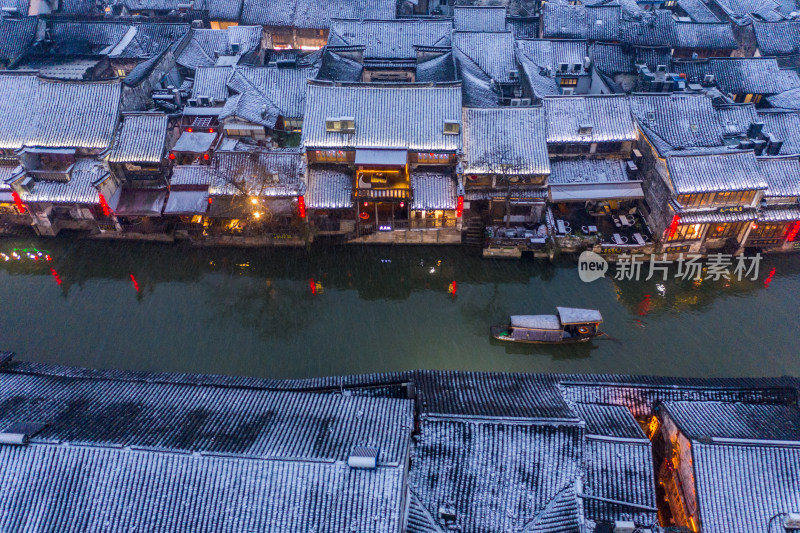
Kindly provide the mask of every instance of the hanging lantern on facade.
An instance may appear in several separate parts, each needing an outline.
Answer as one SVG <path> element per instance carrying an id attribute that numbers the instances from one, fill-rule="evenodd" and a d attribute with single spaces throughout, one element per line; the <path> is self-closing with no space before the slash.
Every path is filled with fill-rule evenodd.
<path id="1" fill-rule="evenodd" d="M 17 208 L 20 213 L 23 214 L 25 213 L 27 209 L 25 205 L 22 201 L 20 196 L 19 195 L 16 191 L 12 191 L 12 197 Z"/>
<path id="2" fill-rule="evenodd" d="M 786 239 L 789 242 L 794 242 L 797 236 L 800 231 L 800 221 L 796 221 L 790 224 L 789 228 L 787 232 Z"/>
<path id="3" fill-rule="evenodd" d="M 676 214 L 675 213 L 672 220 L 668 230 L 668 235 L 670 239 L 673 238 L 676 232 L 680 222 L 680 215 Z"/>
<path id="4" fill-rule="evenodd" d="M 103 194 L 99 192 L 98 194 L 99 198 L 99 202 L 103 212 L 103 214 L 107 217 L 111 216 L 112 212 Z"/>
<path id="5" fill-rule="evenodd" d="M 463 195 L 459 195 L 457 199 L 456 216 L 457 218 L 461 218 L 463 214 L 464 200 L 464 199 Z"/>
<path id="6" fill-rule="evenodd" d="M 172 153 L 169 153 L 169 156 L 168 156 L 170 160 L 175 160 L 176 157 L 174 153 L 170 152 Z"/>
<path id="7" fill-rule="evenodd" d="M 306 218 L 306 209 L 304 197 L 305 196 L 302 195 L 298 196 L 298 209 L 300 218 Z"/>

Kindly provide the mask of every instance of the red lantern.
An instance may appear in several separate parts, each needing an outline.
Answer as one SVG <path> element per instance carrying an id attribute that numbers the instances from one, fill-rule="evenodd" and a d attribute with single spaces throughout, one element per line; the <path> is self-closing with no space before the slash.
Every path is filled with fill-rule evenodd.
<path id="1" fill-rule="evenodd" d="M 797 236 L 800 231 L 800 221 L 796 221 L 791 224 L 787 232 L 786 240 L 789 242 L 794 242 Z"/>
<path id="2" fill-rule="evenodd" d="M 210 128 L 209 131 L 209 133 L 213 133 L 215 132 L 214 128 Z"/>
<path id="3" fill-rule="evenodd" d="M 207 161 L 208 161 L 210 157 L 208 153 L 204 153 L 203 155 L 203 159 Z"/>
<path id="4" fill-rule="evenodd" d="M 305 204 L 304 197 L 305 196 L 302 195 L 298 196 L 298 206 L 299 214 L 300 218 L 306 218 L 306 208 Z"/>
<path id="5" fill-rule="evenodd" d="M 12 191 L 12 197 L 18 210 L 21 214 L 24 214 L 27 210 L 19 195 L 16 191 Z"/>
<path id="6" fill-rule="evenodd" d="M 464 201 L 464 197 L 460 194 L 457 199 L 457 203 L 456 214 L 457 218 L 461 218 L 463 214 Z"/>
<path id="7" fill-rule="evenodd" d="M 190 133 L 193 132 L 193 128 L 189 127 L 186 131 Z"/>
<path id="8" fill-rule="evenodd" d="M 211 205 L 213 201 L 212 197 L 209 197 L 208 200 L 208 204 Z"/>
<path id="9" fill-rule="evenodd" d="M 168 157 L 169 157 L 170 160 L 175 160 L 176 157 L 174 153 L 170 153 Z"/>
<path id="10" fill-rule="evenodd" d="M 103 213 L 106 217 L 111 216 L 112 212 L 103 194 L 102 193 L 98 193 L 99 197 L 99 202 L 102 209 Z"/>
<path id="11" fill-rule="evenodd" d="M 676 232 L 680 222 L 680 215 L 676 214 L 673 218 L 669 227 L 668 234 L 670 239 L 673 238 Z"/>

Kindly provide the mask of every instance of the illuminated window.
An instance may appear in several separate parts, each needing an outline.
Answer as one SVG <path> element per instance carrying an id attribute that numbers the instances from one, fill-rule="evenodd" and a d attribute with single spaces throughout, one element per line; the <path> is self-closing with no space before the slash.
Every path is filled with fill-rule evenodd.
<path id="1" fill-rule="evenodd" d="M 316 161 L 323 162 L 347 162 L 347 154 L 345 151 L 333 150 L 321 150 L 319 151 L 315 151 L 315 157 Z"/>
<path id="2" fill-rule="evenodd" d="M 127 76 L 127 75 L 124 69 L 117 69 L 116 71 L 118 76 L 123 78 Z"/>
<path id="3" fill-rule="evenodd" d="M 681 225 L 677 227 L 675 233 L 668 237 L 668 241 L 680 241 L 699 240 L 702 236 L 703 224 L 691 224 L 689 225 Z"/>
<path id="4" fill-rule="evenodd" d="M 579 83 L 577 78 L 561 78 L 559 83 L 561 87 L 568 86 L 575 86 Z"/>
<path id="5" fill-rule="evenodd" d="M 426 153 L 418 153 L 418 162 L 422 164 L 441 164 L 448 163 L 450 159 L 450 154 L 432 153 L 424 152 Z"/>
<path id="6" fill-rule="evenodd" d="M 789 223 L 785 222 L 780 223 L 753 223 L 751 229 L 749 236 L 751 238 L 755 237 L 762 238 L 783 238 L 787 231 Z"/>
<path id="7" fill-rule="evenodd" d="M 737 237 L 744 226 L 744 222 L 739 222 L 737 223 L 728 223 L 712 224 L 709 230 L 708 238 L 720 238 Z"/>

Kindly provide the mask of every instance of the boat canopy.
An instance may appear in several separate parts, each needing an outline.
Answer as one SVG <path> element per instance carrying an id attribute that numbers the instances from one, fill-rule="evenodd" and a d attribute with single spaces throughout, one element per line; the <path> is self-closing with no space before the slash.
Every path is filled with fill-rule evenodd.
<path id="1" fill-rule="evenodd" d="M 575 308 L 557 307 L 558 314 L 562 325 L 593 323 L 599 323 L 603 322 L 600 312 L 596 310 Z"/>
<path id="2" fill-rule="evenodd" d="M 514 315 L 510 317 L 510 324 L 512 328 L 519 328 L 545 330 L 562 330 L 563 328 L 557 316 L 553 315 Z"/>

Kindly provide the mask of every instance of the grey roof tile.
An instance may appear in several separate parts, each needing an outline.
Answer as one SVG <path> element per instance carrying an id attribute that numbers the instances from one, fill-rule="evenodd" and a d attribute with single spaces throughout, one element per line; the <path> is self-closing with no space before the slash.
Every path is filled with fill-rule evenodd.
<path id="1" fill-rule="evenodd" d="M 344 20 L 336 19 L 331 21 L 330 33 L 328 39 L 328 46 L 364 46 L 364 59 L 417 59 L 416 46 L 438 47 L 450 47 L 450 35 L 453 24 L 449 21 L 409 20 Z"/>
<path id="2" fill-rule="evenodd" d="M 436 86 L 407 85 L 403 86 L 385 86 L 365 85 L 335 86 L 315 83 L 310 83 L 307 88 L 306 109 L 302 133 L 304 145 L 310 149 L 335 148 L 393 148 L 413 150 L 430 150 L 455 151 L 461 147 L 461 136 L 444 134 L 444 121 L 459 121 L 461 109 L 461 89 L 458 85 Z M 355 134 L 325 132 L 325 119 L 334 117 L 353 117 L 355 121 Z"/>
<path id="3" fill-rule="evenodd" d="M 301 152 L 297 150 L 287 150 L 283 151 L 254 151 L 250 152 L 234 151 L 219 151 L 215 153 L 212 165 L 214 177 L 208 192 L 213 196 L 231 196 L 243 194 L 265 197 L 295 197 L 304 193 L 305 186 L 302 180 L 304 165 Z"/>
<path id="4" fill-rule="evenodd" d="M 586 423 L 586 434 L 591 435 L 631 439 L 647 440 L 642 430 L 628 409 L 624 407 L 615 405 L 591 404 L 577 403 L 574 410 Z"/>
<path id="5" fill-rule="evenodd" d="M 679 156 L 675 155 L 667 157 L 667 165 L 673 189 L 676 194 L 687 194 L 720 191 L 738 191 L 763 190 L 767 188 L 767 183 L 762 175 L 753 152 L 732 152 L 728 153 Z"/>
<path id="6" fill-rule="evenodd" d="M 707 22 L 720 22 L 719 18 L 716 16 L 702 0 L 678 0 L 677 4 L 681 10 L 687 14 L 694 22 L 706 23 Z"/>
<path id="7" fill-rule="evenodd" d="M 755 21 L 753 25 L 758 47 L 762 55 L 769 56 L 795 55 L 800 53 L 800 22 L 796 21 L 768 22 Z"/>
<path id="8" fill-rule="evenodd" d="M 546 121 L 544 109 L 540 107 L 525 108 L 465 109 L 463 113 L 464 133 L 465 173 L 469 174 L 502 173 L 502 165 L 510 165 L 515 173 L 531 175 L 546 175 L 551 172 L 546 143 Z"/>
<path id="9" fill-rule="evenodd" d="M 261 26 L 231 26 L 223 30 L 201 29 L 192 29 L 190 41 L 176 59 L 178 64 L 190 69 L 196 69 L 202 66 L 210 67 L 216 64 L 218 55 L 232 55 L 231 43 L 238 43 L 240 48 L 240 55 L 247 56 L 257 52 L 261 46 L 262 30 Z"/>
<path id="10" fill-rule="evenodd" d="M 788 197 L 800 197 L 800 161 L 797 156 L 791 156 L 789 157 L 761 157 L 757 158 L 757 162 L 762 174 L 767 182 L 768 186 L 765 196 L 773 198 Z"/>
<path id="11" fill-rule="evenodd" d="M 686 74 L 690 81 L 702 82 L 706 75 L 713 75 L 715 83 L 721 91 L 731 94 L 774 94 L 793 89 L 800 88 L 800 77 L 792 70 L 784 70 L 779 68 L 777 61 L 773 58 L 713 58 L 701 60 L 672 60 L 672 71 Z"/>
<path id="12" fill-rule="evenodd" d="M 692 440 L 723 439 L 796 441 L 800 447 L 800 410 L 797 406 L 787 405 L 766 405 L 725 402 L 698 402 L 677 401 L 667 402 L 662 405 L 670 417 L 687 437 Z"/>
<path id="13" fill-rule="evenodd" d="M 413 200 L 410 207 L 415 210 L 451 210 L 456 209 L 457 198 L 457 190 L 456 181 L 450 170 L 446 169 L 442 170 L 435 167 L 418 167 L 410 172 L 410 184 L 413 194 Z"/>
<path id="14" fill-rule="evenodd" d="M 586 143 L 631 141 L 637 138 L 628 98 L 620 95 L 598 96 L 548 97 L 543 100 L 547 123 L 547 143 Z M 580 125 L 591 125 L 591 133 L 580 134 Z"/>
<path id="15" fill-rule="evenodd" d="M 71 171 L 69 181 L 36 181 L 32 191 L 21 191 L 20 198 L 27 203 L 34 203 L 38 202 L 49 203 L 84 204 L 100 205 L 97 185 L 109 177 L 109 173 L 102 164 L 92 159 L 77 159 Z"/>
<path id="16" fill-rule="evenodd" d="M 27 51 L 32 45 L 36 37 L 38 22 L 38 17 L 30 17 L 14 18 L 4 17 L 0 18 L 0 59 L 5 60 L 11 60 L 17 58 Z"/>
<path id="17" fill-rule="evenodd" d="M 455 5 L 453 9 L 453 26 L 456 31 L 477 32 L 502 32 L 506 31 L 506 8 L 502 6 Z"/>
<path id="18" fill-rule="evenodd" d="M 771 133 L 779 140 L 783 142 L 779 155 L 789 155 L 800 154 L 800 112 L 793 111 L 767 110 L 759 110 L 758 115 L 758 120 L 764 123 L 764 133 Z"/>
<path id="19" fill-rule="evenodd" d="M 307 180 L 308 186 L 305 199 L 308 209 L 353 209 L 352 191 L 354 178 L 353 172 L 345 167 L 334 165 L 311 165 L 308 169 L 308 175 Z"/>
<path id="20" fill-rule="evenodd" d="M 129 113 L 123 115 L 123 121 L 116 141 L 111 151 L 109 158 L 109 162 L 160 163 L 164 155 L 167 130 L 167 116 L 162 113 Z"/>

